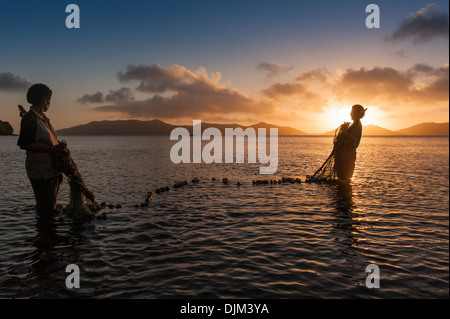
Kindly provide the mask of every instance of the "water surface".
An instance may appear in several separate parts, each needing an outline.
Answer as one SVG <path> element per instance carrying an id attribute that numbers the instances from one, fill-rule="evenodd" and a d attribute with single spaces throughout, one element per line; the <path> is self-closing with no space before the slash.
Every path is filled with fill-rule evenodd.
<path id="1" fill-rule="evenodd" d="M 449 252 L 449 149 L 448 138 L 432 137 L 364 137 L 358 150 L 356 169 L 351 188 L 324 184 L 310 184 L 252 185 L 252 180 L 287 177 L 301 177 L 313 173 L 326 159 L 332 148 L 332 137 L 279 137 L 279 171 L 273 176 L 259 176 L 259 164 L 173 164 L 168 157 L 173 144 L 168 137 L 136 136 L 83 137 L 59 136 L 68 142 L 73 156 L 87 184 L 95 193 L 99 202 L 121 204 L 121 208 L 107 209 L 109 219 L 95 222 L 79 230 L 63 214 L 51 225 L 39 225 L 35 218 L 33 193 L 24 169 L 25 154 L 16 145 L 17 137 L 1 137 L 0 158 L 0 197 L 0 297 L 35 297 L 215 298 L 448 298 L 449 270 L 448 266 Z M 133 207 L 144 201 L 147 192 L 185 180 L 189 182 L 196 176 L 201 182 L 155 195 L 148 208 Z M 65 287 L 65 266 L 74 263 L 80 266 L 81 273 L 81 289 L 70 290 Z M 366 265 L 376 263 L 381 271 L 380 289 L 368 289 L 365 285 Z M 60 190 L 59 203 L 68 204 L 69 188 L 66 181 Z M 228 185 L 221 183 L 223 176 L 231 180 Z"/>

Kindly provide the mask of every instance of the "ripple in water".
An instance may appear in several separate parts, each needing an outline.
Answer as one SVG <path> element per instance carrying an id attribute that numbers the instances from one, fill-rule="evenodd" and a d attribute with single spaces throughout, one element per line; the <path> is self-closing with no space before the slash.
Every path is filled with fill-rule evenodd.
<path id="1" fill-rule="evenodd" d="M 121 204 L 121 208 L 108 209 L 109 219 L 94 222 L 84 227 L 77 227 L 61 214 L 51 223 L 40 224 L 35 218 L 33 193 L 24 171 L 24 153 L 17 148 L 15 137 L 2 137 L 0 171 L 3 181 L 0 185 L 2 196 L 0 203 L 0 279 L 0 298 L 21 297 L 169 298 L 173 297 L 210 298 L 448 298 L 448 211 L 449 205 L 448 138 L 382 137 L 364 137 L 359 150 L 352 188 L 335 185 L 308 184 L 252 185 L 251 180 L 261 179 L 258 164 L 171 164 L 169 157 L 171 142 L 165 137 L 65 137 L 87 184 L 95 193 L 99 201 Z M 314 172 L 326 158 L 331 148 L 331 139 L 327 137 L 279 137 L 279 170 L 274 178 L 285 176 L 302 178 Z M 149 207 L 133 207 L 145 199 L 147 192 L 185 180 L 190 181 L 197 176 L 201 181 L 155 195 Z M 80 266 L 82 288 L 73 291 L 65 288 L 65 267 L 72 262 Z M 379 265 L 381 272 L 381 288 L 377 290 L 365 288 L 365 268 L 370 262 Z M 69 185 L 64 183 L 60 192 L 59 203 L 69 204 Z M 229 185 L 221 183 L 222 176 L 230 179 Z M 237 180 L 244 184 L 236 187 Z"/>

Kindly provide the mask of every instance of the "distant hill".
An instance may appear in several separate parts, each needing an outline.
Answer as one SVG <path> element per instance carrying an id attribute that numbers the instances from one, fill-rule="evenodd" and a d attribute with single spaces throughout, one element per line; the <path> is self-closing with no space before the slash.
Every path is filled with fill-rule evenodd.
<path id="1" fill-rule="evenodd" d="M 215 127 L 221 130 L 223 135 L 225 128 L 232 128 L 241 127 L 245 130 L 247 128 L 254 128 L 256 132 L 260 128 L 266 128 L 266 134 L 270 134 L 270 128 L 278 128 L 278 135 L 283 136 L 288 136 L 305 135 L 308 133 L 286 126 L 279 126 L 263 122 L 258 123 L 250 126 L 245 126 L 238 124 L 221 124 L 203 123 L 202 121 L 202 128 L 211 127 Z"/>
<path id="2" fill-rule="evenodd" d="M 3 121 L 0 120 L 0 135 L 13 135 L 14 131 L 13 127 L 11 126 L 9 122 Z"/>
<path id="3" fill-rule="evenodd" d="M 445 136 L 449 136 L 449 123 L 447 122 L 445 123 L 423 123 L 412 126 L 401 130 L 393 131 L 374 125 L 369 125 L 363 126 L 363 130 L 362 134 L 365 135 L 388 136 Z M 323 133 L 323 135 L 335 135 L 335 130 Z"/>
<path id="4" fill-rule="evenodd" d="M 147 121 L 131 120 L 108 121 L 94 121 L 87 124 L 75 126 L 74 127 L 58 130 L 57 133 L 63 135 L 169 135 L 174 126 L 158 120 Z"/>
<path id="5" fill-rule="evenodd" d="M 362 134 L 365 135 L 373 135 L 382 136 L 399 135 L 403 135 L 387 129 L 374 125 L 367 125 L 363 126 Z M 335 130 L 331 131 L 329 131 L 322 134 L 324 135 L 335 135 Z"/>
<path id="6" fill-rule="evenodd" d="M 449 136 L 449 122 L 443 123 L 434 123 L 424 123 L 418 124 L 395 132 L 399 133 L 403 135 L 426 136 Z"/>
<path id="7" fill-rule="evenodd" d="M 144 121 L 136 120 L 119 120 L 117 121 L 96 121 L 85 124 L 63 129 L 56 131 L 60 135 L 169 135 L 174 128 L 183 127 L 187 129 L 192 135 L 192 125 L 174 125 L 163 122 L 159 120 Z M 201 122 L 202 130 L 203 130 L 209 127 L 214 127 L 219 129 L 224 134 L 226 128 L 233 128 L 240 127 L 245 130 L 246 128 L 251 127 L 255 129 L 260 128 L 278 128 L 278 135 L 306 135 L 306 133 L 290 127 L 283 126 L 279 126 L 262 122 L 249 126 L 245 126 L 237 124 L 219 124 L 207 123 Z"/>
<path id="8" fill-rule="evenodd" d="M 58 134 L 63 135 L 169 135 L 174 128 L 181 127 L 185 127 L 192 135 L 192 125 L 174 125 L 163 122 L 159 120 L 144 121 L 136 120 L 119 120 L 117 121 L 96 121 L 86 124 L 58 130 Z M 449 122 L 444 123 L 421 123 L 398 131 L 394 131 L 374 125 L 369 125 L 363 126 L 363 135 L 392 136 L 418 135 L 421 136 L 449 136 Z M 259 128 L 266 128 L 269 134 L 268 128 L 278 128 L 278 136 L 289 136 L 308 135 L 308 133 L 286 126 L 279 126 L 263 122 L 258 123 L 250 126 L 245 126 L 238 124 L 221 124 L 207 123 L 201 122 L 202 130 L 210 127 L 214 127 L 219 129 L 224 134 L 226 128 L 233 128 L 240 127 L 245 130 L 250 127 L 256 130 Z M 334 135 L 336 131 L 332 130 L 319 135 Z"/>
<path id="9" fill-rule="evenodd" d="M 13 135 L 14 129 L 12 127 L 9 122 L 3 121 L 0 120 L 0 135 Z"/>

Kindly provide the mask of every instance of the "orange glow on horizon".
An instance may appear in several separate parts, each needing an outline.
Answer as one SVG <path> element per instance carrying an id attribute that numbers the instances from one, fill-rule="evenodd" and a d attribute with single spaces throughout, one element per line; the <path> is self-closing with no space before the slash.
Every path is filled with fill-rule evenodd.
<path id="1" fill-rule="evenodd" d="M 332 129 L 336 128 L 345 122 L 352 122 L 351 115 L 351 106 L 347 105 L 336 104 L 332 107 L 326 109 L 324 117 L 327 119 L 327 125 Z M 364 117 L 361 121 L 363 125 L 375 125 L 383 127 L 384 120 L 387 116 L 386 112 L 381 111 L 377 106 L 365 105 L 363 106 L 368 109 Z"/>

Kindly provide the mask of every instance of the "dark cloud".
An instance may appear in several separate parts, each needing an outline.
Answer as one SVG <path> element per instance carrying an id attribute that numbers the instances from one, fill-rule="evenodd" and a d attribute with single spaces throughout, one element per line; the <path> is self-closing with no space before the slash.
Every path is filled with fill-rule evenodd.
<path id="1" fill-rule="evenodd" d="M 256 67 L 256 69 L 262 71 L 266 73 L 266 77 L 267 79 L 272 78 L 276 76 L 281 73 L 290 71 L 293 67 L 289 67 L 282 64 L 271 63 L 267 62 L 261 62 L 263 63 L 259 63 Z"/>
<path id="2" fill-rule="evenodd" d="M 125 72 L 121 71 L 117 74 L 120 82 L 125 83 L 132 81 L 139 81 L 140 83 L 136 89 L 143 92 L 162 93 L 168 90 L 179 90 L 179 86 L 183 85 L 183 83 L 195 81 L 196 77 L 195 74 L 188 70 L 184 67 L 179 65 L 174 65 L 170 67 L 162 67 L 157 64 L 153 64 L 149 66 L 143 65 L 129 65 Z"/>
<path id="3" fill-rule="evenodd" d="M 120 102 L 133 101 L 134 97 L 131 89 L 124 87 L 116 90 L 109 90 L 109 94 L 104 95 L 103 93 L 99 91 L 93 94 L 86 94 L 76 100 L 78 102 L 84 104 L 96 103 L 113 102 Z"/>
<path id="4" fill-rule="evenodd" d="M 448 65 L 446 66 L 436 68 L 432 67 L 427 64 L 423 63 L 419 63 L 411 67 L 408 71 L 407 69 L 407 74 L 409 77 L 426 76 L 431 76 L 444 77 L 447 75 L 448 78 L 448 74 L 449 70 Z"/>
<path id="5" fill-rule="evenodd" d="M 92 94 L 86 94 L 76 100 L 78 102 L 83 104 L 96 103 L 102 103 L 104 102 L 104 98 L 103 93 L 99 91 L 99 92 Z"/>
<path id="6" fill-rule="evenodd" d="M 133 101 L 104 106 L 97 107 L 96 110 L 106 112 L 116 112 L 126 114 L 132 117 L 180 118 L 185 117 L 197 117 L 202 118 L 219 114 L 231 114 L 235 113 L 248 114 L 261 114 L 268 113 L 273 109 L 269 103 L 259 102 L 244 96 L 237 92 L 231 92 L 223 91 L 217 93 L 199 96 L 183 92 L 175 94 L 169 97 L 165 97 L 160 95 L 156 95 L 144 101 Z"/>
<path id="7" fill-rule="evenodd" d="M 133 101 L 134 97 L 131 89 L 129 88 L 124 87 L 117 90 L 112 90 L 108 91 L 111 92 L 105 96 L 105 101 L 108 102 L 120 102 Z"/>
<path id="8" fill-rule="evenodd" d="M 129 65 L 126 70 L 118 73 L 118 77 L 121 82 L 126 83 L 135 81 L 139 83 L 136 89 L 140 91 L 155 94 L 151 98 L 141 101 L 115 101 L 115 104 L 98 107 L 95 110 L 106 112 L 119 112 L 130 116 L 168 118 L 189 117 L 206 117 L 221 114 L 230 114 L 234 113 L 247 114 L 266 114 L 273 111 L 273 105 L 269 102 L 256 100 L 245 95 L 237 90 L 228 88 L 220 83 L 220 73 L 209 74 L 202 68 L 193 72 L 180 65 L 175 65 L 168 67 L 163 67 L 156 64 L 149 65 Z"/>
<path id="9" fill-rule="evenodd" d="M 11 92 L 19 92 L 27 90 L 31 85 L 31 83 L 30 83 L 24 79 L 9 72 L 0 72 L 0 91 Z"/>
<path id="10" fill-rule="evenodd" d="M 432 3 L 407 17 L 399 23 L 398 27 L 384 39 L 387 41 L 398 41 L 408 39 L 412 39 L 416 44 L 430 41 L 432 38 L 442 36 L 448 38 L 449 34 L 449 15 L 444 9 Z"/>

